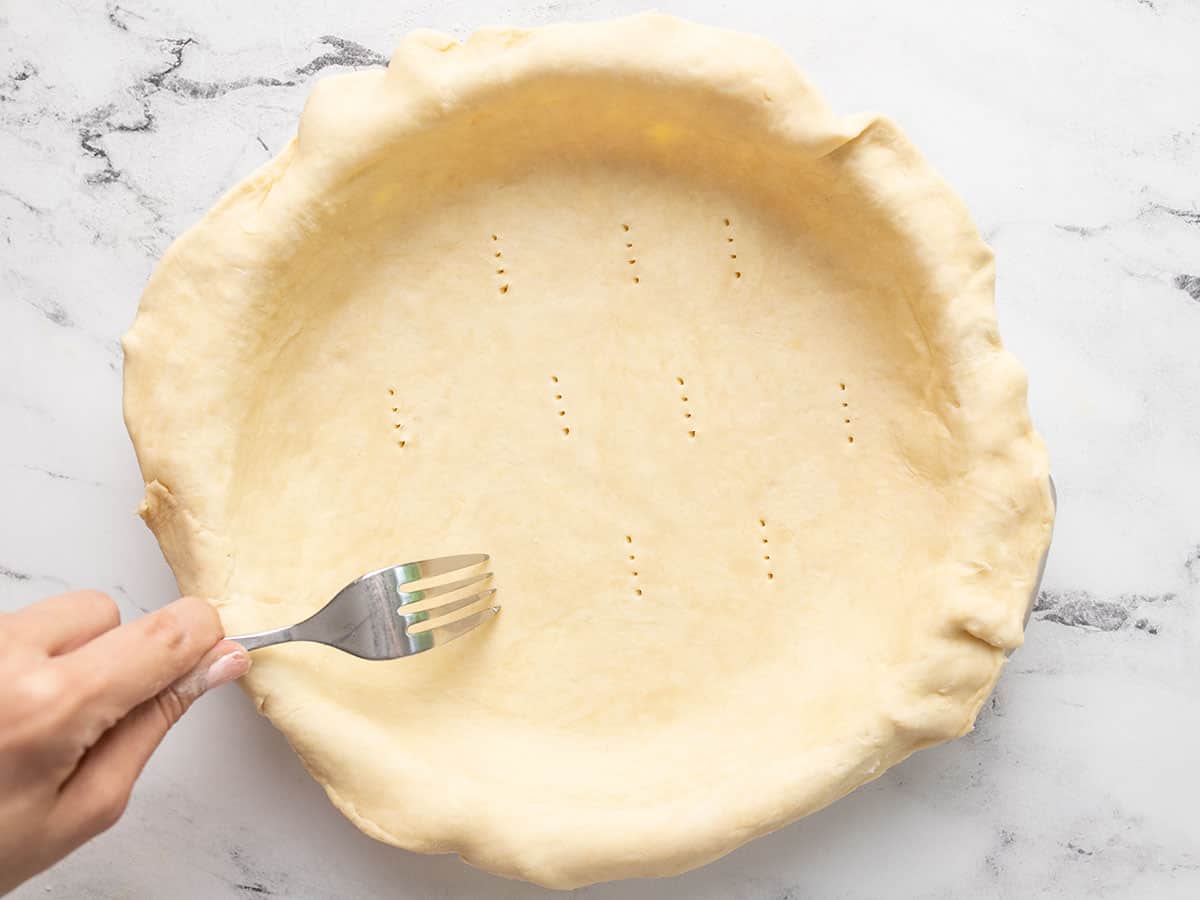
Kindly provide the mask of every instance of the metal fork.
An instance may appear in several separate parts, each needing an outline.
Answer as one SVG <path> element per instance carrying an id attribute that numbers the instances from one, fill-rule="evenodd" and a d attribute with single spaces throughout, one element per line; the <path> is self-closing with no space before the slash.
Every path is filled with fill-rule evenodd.
<path id="1" fill-rule="evenodd" d="M 501 608 L 492 603 L 496 588 L 482 589 L 468 595 L 424 603 L 482 585 L 493 577 L 490 571 L 431 587 L 414 589 L 415 582 L 484 566 L 490 558 L 485 554 L 467 554 L 420 561 L 381 569 L 364 575 L 342 588 L 321 610 L 293 626 L 229 637 L 250 651 L 289 641 L 308 641 L 329 645 L 364 659 L 383 660 L 409 656 L 445 644 L 492 618 Z M 458 620 L 437 624 L 446 615 L 483 602 L 488 605 Z M 410 627 L 434 620 L 428 628 L 411 632 Z"/>

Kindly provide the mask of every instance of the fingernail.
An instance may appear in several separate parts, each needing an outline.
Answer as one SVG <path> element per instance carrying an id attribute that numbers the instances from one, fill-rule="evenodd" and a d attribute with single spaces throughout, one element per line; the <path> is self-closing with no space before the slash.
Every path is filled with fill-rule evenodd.
<path id="1" fill-rule="evenodd" d="M 240 678 L 248 672 L 251 666 L 251 660 L 248 652 L 243 649 L 239 649 L 226 654 L 215 661 L 208 669 L 205 676 L 205 687 L 209 690 Z"/>

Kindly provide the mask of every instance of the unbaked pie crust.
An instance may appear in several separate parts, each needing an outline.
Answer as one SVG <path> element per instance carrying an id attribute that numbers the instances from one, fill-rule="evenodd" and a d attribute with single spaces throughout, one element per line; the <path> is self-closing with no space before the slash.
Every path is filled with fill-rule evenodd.
<path id="1" fill-rule="evenodd" d="M 225 197 L 163 256 L 126 340 L 126 417 L 148 487 L 143 512 L 185 592 L 214 598 L 230 634 L 301 620 L 361 572 L 402 561 L 479 550 L 491 553 L 504 612 L 490 624 L 447 648 L 392 663 L 363 661 L 322 646 L 297 643 L 259 652 L 245 686 L 339 808 L 370 836 L 420 852 L 457 852 L 476 867 L 557 887 L 684 871 L 827 804 L 923 747 L 966 733 L 1022 633 L 1022 620 L 1053 519 L 1045 451 L 1027 416 L 1025 372 L 1001 346 L 993 310 L 993 259 L 962 204 L 891 121 L 875 116 L 836 117 L 781 51 L 758 39 L 650 14 L 608 23 L 478 31 L 466 44 L 426 30 L 406 37 L 387 69 L 324 79 L 312 93 L 293 143 Z"/>

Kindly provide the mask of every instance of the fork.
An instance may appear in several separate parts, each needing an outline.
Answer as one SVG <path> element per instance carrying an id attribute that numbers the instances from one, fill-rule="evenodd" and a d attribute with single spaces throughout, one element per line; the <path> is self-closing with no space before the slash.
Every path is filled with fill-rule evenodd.
<path id="1" fill-rule="evenodd" d="M 480 587 L 493 576 L 489 571 L 423 589 L 415 584 L 430 578 L 483 567 L 490 560 L 488 554 L 466 554 L 407 563 L 367 573 L 343 587 L 322 609 L 293 626 L 229 637 L 250 651 L 289 641 L 309 641 L 332 646 L 363 659 L 382 660 L 405 657 L 437 647 L 463 635 L 494 616 L 501 607 L 492 603 L 497 589 L 488 587 L 465 596 L 451 596 L 468 589 Z M 446 615 L 482 603 L 489 604 L 462 618 L 442 623 Z M 434 624 L 414 632 L 411 627 L 433 620 Z"/>

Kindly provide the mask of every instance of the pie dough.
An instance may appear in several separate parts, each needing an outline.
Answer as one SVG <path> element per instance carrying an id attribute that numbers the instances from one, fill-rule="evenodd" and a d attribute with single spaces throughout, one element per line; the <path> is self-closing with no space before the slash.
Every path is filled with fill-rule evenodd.
<path id="1" fill-rule="evenodd" d="M 290 146 L 231 191 L 163 256 L 126 339 L 125 414 L 147 485 L 143 512 L 184 592 L 214 598 L 230 634 L 279 626 L 307 617 L 356 575 L 388 564 L 460 552 L 490 552 L 503 613 L 447 648 L 394 662 L 365 662 L 321 645 L 293 644 L 259 652 L 245 686 L 342 811 L 371 837 L 420 852 L 455 852 L 484 870 L 562 888 L 608 879 L 681 873 L 829 803 L 921 748 L 966 733 L 1015 646 L 1053 518 L 1044 446 L 1028 420 L 1025 372 L 1001 346 L 993 310 L 993 258 L 961 203 L 890 120 L 874 116 L 836 117 L 781 52 L 762 40 L 647 14 L 601 24 L 482 30 L 465 43 L 425 30 L 406 37 L 388 68 L 327 79 L 316 86 Z"/>

